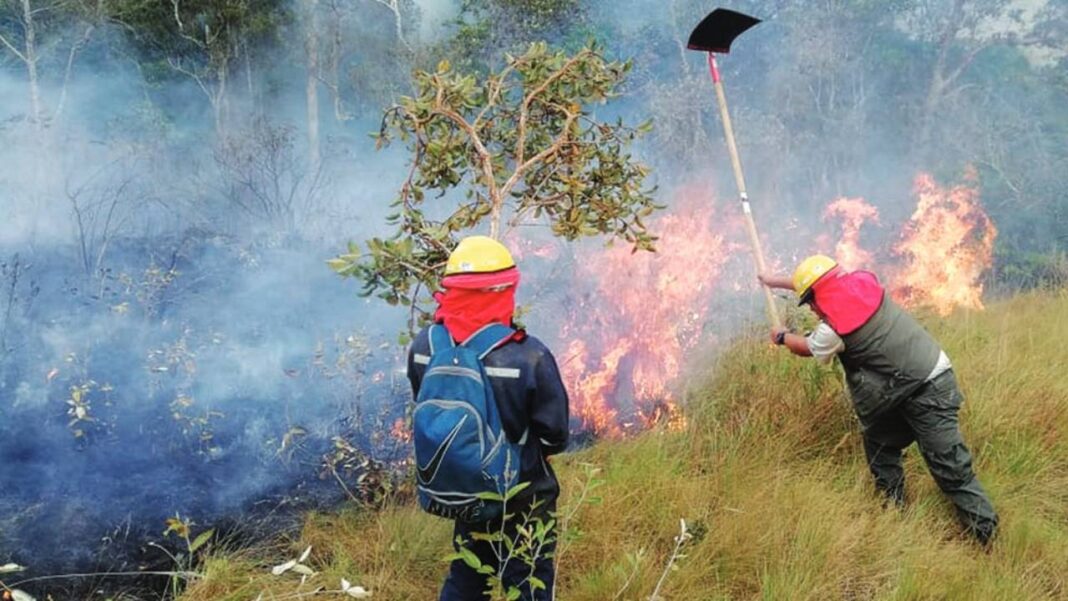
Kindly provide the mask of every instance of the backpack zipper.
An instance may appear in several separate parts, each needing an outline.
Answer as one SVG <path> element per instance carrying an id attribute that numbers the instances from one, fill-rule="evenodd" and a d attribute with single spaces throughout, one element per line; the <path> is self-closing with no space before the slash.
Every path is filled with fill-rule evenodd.
<path id="1" fill-rule="evenodd" d="M 484 425 L 477 411 L 468 402 L 451 400 L 437 399 L 429 399 L 417 404 L 413 414 L 413 422 L 418 411 L 428 405 L 431 405 L 445 409 L 460 408 L 469 413 L 473 416 L 477 426 L 480 448 L 480 456 L 485 456 L 485 442 L 483 433 Z"/>
<path id="2" fill-rule="evenodd" d="M 436 366 L 429 369 L 426 375 L 428 377 L 436 375 L 449 375 L 465 377 L 474 380 L 480 384 L 484 384 L 481 374 L 477 371 L 473 369 L 464 367 L 444 365 L 445 366 Z"/>

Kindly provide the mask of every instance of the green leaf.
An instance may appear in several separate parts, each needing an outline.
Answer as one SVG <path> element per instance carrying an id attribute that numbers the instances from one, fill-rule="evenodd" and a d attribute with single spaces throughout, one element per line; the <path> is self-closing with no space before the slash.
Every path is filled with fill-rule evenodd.
<path id="1" fill-rule="evenodd" d="M 203 532 L 197 536 L 191 544 L 189 548 L 190 553 L 196 552 L 200 548 L 210 540 L 214 534 L 214 529 L 210 529 Z"/>
<path id="2" fill-rule="evenodd" d="M 472 540 L 488 542 L 499 542 L 502 538 L 502 533 L 498 531 L 498 532 L 491 533 L 475 532 L 471 533 Z"/>
<path id="3" fill-rule="evenodd" d="M 474 570 L 479 570 L 483 565 L 481 561 L 475 553 L 466 547 L 460 547 L 458 552 L 460 556 L 459 558 L 469 567 Z"/>
<path id="4" fill-rule="evenodd" d="M 340 274 L 351 266 L 350 262 L 344 259 L 338 258 L 334 258 L 326 261 L 329 268 L 336 272 Z"/>
<path id="5" fill-rule="evenodd" d="M 514 486 L 509 490 L 507 492 L 504 498 L 505 501 L 511 500 L 513 498 L 518 494 L 530 486 L 530 481 L 526 482 L 522 482 Z"/>

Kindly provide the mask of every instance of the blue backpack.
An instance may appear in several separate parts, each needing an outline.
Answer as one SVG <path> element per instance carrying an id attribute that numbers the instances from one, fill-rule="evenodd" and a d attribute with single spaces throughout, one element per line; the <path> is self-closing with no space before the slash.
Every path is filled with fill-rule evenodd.
<path id="1" fill-rule="evenodd" d="M 430 360 L 424 375 L 413 414 L 418 498 L 423 509 L 433 514 L 469 523 L 483 522 L 500 517 L 504 507 L 500 501 L 484 497 L 485 492 L 502 496 L 517 483 L 520 464 L 520 450 L 524 440 L 514 444 L 507 439 L 482 360 L 490 352 L 508 341 L 516 331 L 501 324 L 488 324 L 457 346 L 444 325 L 434 324 L 429 329 Z"/>

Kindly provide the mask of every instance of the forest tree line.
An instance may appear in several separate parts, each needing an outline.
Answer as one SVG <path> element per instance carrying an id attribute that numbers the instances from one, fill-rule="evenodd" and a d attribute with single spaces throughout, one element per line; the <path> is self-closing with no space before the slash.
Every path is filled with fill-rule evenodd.
<path id="1" fill-rule="evenodd" d="M 344 175 L 354 161 L 375 161 L 368 138 L 386 108 L 412 89 L 412 72 L 448 60 L 458 69 L 484 73 L 536 40 L 574 51 L 593 38 L 633 65 L 624 96 L 604 109 L 653 119 L 655 128 L 642 152 L 665 183 L 692 171 L 723 169 L 717 119 L 701 57 L 685 50 L 686 35 L 709 8 L 704 2 L 580 2 L 576 0 L 467 0 L 442 6 L 403 0 L 3 0 L 0 4 L 0 70 L 5 164 L 34 166 L 0 171 L 10 203 L 34 195 L 33 206 L 62 205 L 82 239 L 145 235 L 149 220 L 139 213 L 146 203 L 168 207 L 170 222 L 237 231 L 248 222 L 275 231 L 296 231 L 331 198 L 341 213 L 361 213 Z M 1068 201 L 1062 187 L 1068 161 L 1068 31 L 1062 3 L 1012 0 L 825 0 L 811 3 L 756 1 L 735 6 L 767 20 L 722 62 L 744 156 L 755 180 L 756 198 L 815 213 L 834 196 L 865 190 L 895 189 L 920 169 L 953 180 L 970 164 L 980 172 L 984 203 L 1000 228 L 999 253 L 1018 263 L 1027 257 L 1060 252 L 1068 243 Z M 79 151 L 106 158 L 90 179 Z M 107 252 L 82 256 L 88 272 L 101 268 Z M 107 222 L 103 215 L 124 206 L 126 219 Z M 903 205 L 888 216 L 903 216 L 909 207 Z"/>

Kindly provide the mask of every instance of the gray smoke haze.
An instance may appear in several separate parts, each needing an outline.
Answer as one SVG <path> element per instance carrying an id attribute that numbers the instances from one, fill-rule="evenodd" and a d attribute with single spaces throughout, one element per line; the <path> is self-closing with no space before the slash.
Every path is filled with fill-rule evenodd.
<path id="1" fill-rule="evenodd" d="M 414 0 L 421 14 L 420 25 L 420 32 L 424 40 L 437 40 L 441 39 L 449 34 L 449 23 L 458 15 L 461 3 L 456 0 Z"/>
<path id="2" fill-rule="evenodd" d="M 405 160 L 401 153 L 374 153 L 365 134 L 378 124 L 366 117 L 324 137 L 324 166 L 318 174 L 308 164 L 300 131 L 291 123 L 300 116 L 299 95 L 287 96 L 258 119 L 237 119 L 223 140 L 212 131 L 209 111 L 193 82 L 177 80 L 152 87 L 124 64 L 104 65 L 91 61 L 69 82 L 65 110 L 40 128 L 27 120 L 28 89 L 15 64 L 0 72 L 0 269 L 3 283 L 0 305 L 0 559 L 31 566 L 29 576 L 159 561 L 163 555 L 145 548 L 143 541 L 158 540 L 164 519 L 179 514 L 205 528 L 223 518 L 268 508 L 336 503 L 344 494 L 332 477 L 325 477 L 323 458 L 340 438 L 384 462 L 402 458 L 407 450 L 382 434 L 402 415 L 408 393 L 396 337 L 406 321 L 404 313 L 356 295 L 355 286 L 336 277 L 324 263 L 350 239 L 362 239 L 381 227 Z M 39 90 L 51 115 L 62 92 L 54 79 L 43 79 Z M 235 99 L 232 110 L 247 110 L 245 99 Z"/>

